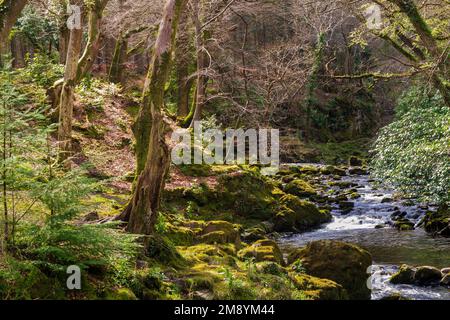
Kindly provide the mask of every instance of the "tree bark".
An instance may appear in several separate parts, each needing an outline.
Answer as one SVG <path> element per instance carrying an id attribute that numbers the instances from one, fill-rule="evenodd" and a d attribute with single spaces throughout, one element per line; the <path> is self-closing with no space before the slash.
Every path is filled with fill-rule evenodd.
<path id="1" fill-rule="evenodd" d="M 22 11 L 27 4 L 29 0 L 0 0 L 0 55 L 8 52 L 9 44 L 9 35 L 11 31 Z"/>
<path id="2" fill-rule="evenodd" d="M 127 60 L 129 54 L 128 49 L 128 42 L 129 38 L 133 35 L 141 32 L 147 29 L 147 27 L 139 27 L 128 31 L 120 33 L 115 45 L 113 56 L 108 76 L 109 81 L 115 83 L 119 83 L 123 82 L 123 69 L 124 65 Z M 133 49 L 136 50 L 137 48 Z"/>
<path id="3" fill-rule="evenodd" d="M 71 155 L 72 124 L 74 97 L 74 92 L 76 84 L 78 64 L 78 60 L 81 53 L 83 30 L 74 28 L 70 32 L 70 36 L 66 61 L 64 77 L 64 81 L 61 88 L 61 94 L 59 100 L 59 115 L 58 138 L 59 146 L 58 159 L 60 163 L 65 162 Z"/>
<path id="4" fill-rule="evenodd" d="M 204 35 L 202 29 L 202 25 L 200 17 L 200 0 L 194 0 L 194 11 L 193 18 L 196 32 L 195 39 L 196 48 L 197 56 L 197 69 L 196 102 L 195 110 L 192 119 L 190 126 L 192 128 L 196 121 L 201 121 L 205 101 L 208 78 L 206 74 L 207 64 L 207 57 L 205 53 Z"/>
<path id="5" fill-rule="evenodd" d="M 167 0 L 154 49 L 151 66 L 149 70 L 144 88 L 143 99 L 135 128 L 138 152 L 138 163 L 146 163 L 139 175 L 132 199 L 121 217 L 124 220 L 128 221 L 127 230 L 132 233 L 143 234 L 149 234 L 153 233 L 159 210 L 161 193 L 164 187 L 165 179 L 170 163 L 170 148 L 165 138 L 170 129 L 164 119 L 163 109 L 164 103 L 164 89 L 167 82 L 172 61 L 172 54 L 180 15 L 186 4 L 186 0 Z"/>
<path id="6" fill-rule="evenodd" d="M 82 80 L 91 69 L 96 59 L 99 50 L 100 38 L 100 31 L 101 23 L 103 12 L 109 0 L 98 0 L 89 11 L 88 18 L 88 40 L 83 54 L 78 63 L 76 81 L 78 82 Z"/>
<path id="7" fill-rule="evenodd" d="M 185 118 L 189 113 L 189 102 L 190 90 L 192 86 L 192 82 L 189 78 L 189 67 L 191 60 L 189 37 L 188 22 L 188 14 L 183 14 L 181 18 L 180 25 L 180 30 L 177 41 L 177 46 L 175 55 L 176 57 L 176 65 L 177 87 L 177 116 L 181 118 Z"/>

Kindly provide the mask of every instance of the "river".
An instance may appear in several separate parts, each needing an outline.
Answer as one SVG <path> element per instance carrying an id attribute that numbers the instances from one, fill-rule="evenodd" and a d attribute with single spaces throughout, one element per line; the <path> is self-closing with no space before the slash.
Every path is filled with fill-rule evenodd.
<path id="1" fill-rule="evenodd" d="M 427 208 L 426 206 L 415 204 L 410 201 L 398 200 L 393 200 L 392 190 L 378 188 L 373 186 L 368 176 L 360 175 L 342 177 L 342 181 L 347 181 L 353 183 L 353 188 L 357 188 L 361 197 L 353 200 L 355 205 L 351 212 L 345 214 L 336 206 L 332 209 L 333 220 L 319 229 L 309 232 L 298 234 L 286 234 L 279 240 L 282 247 L 286 248 L 301 247 L 311 241 L 324 239 L 339 240 L 356 244 L 366 249 L 372 254 L 373 259 L 372 274 L 372 299 L 378 299 L 395 294 L 412 299 L 423 299 L 450 300 L 450 289 L 441 286 L 425 287 L 410 285 L 391 285 L 388 280 L 401 264 L 407 264 L 417 266 L 429 265 L 440 268 L 450 267 L 450 238 L 433 237 L 424 232 L 421 227 L 411 231 L 399 231 L 392 227 L 391 214 L 396 211 L 400 212 L 413 222 L 417 224 L 425 213 Z"/>

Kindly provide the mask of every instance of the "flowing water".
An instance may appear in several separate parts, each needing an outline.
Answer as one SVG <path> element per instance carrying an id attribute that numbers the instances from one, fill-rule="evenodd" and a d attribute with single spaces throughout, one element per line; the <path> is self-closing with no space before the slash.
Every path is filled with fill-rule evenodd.
<path id="1" fill-rule="evenodd" d="M 377 299 L 397 293 L 405 297 L 413 299 L 437 299 L 450 300 L 450 290 L 441 286 L 427 287 L 422 287 L 410 285 L 393 285 L 389 283 L 389 277 L 398 270 L 399 265 L 403 263 L 416 266 L 431 265 L 439 268 L 450 267 L 450 238 L 434 237 L 427 234 L 420 228 L 410 231 L 399 231 L 391 227 L 391 216 L 393 212 L 399 211 L 413 222 L 418 223 L 425 212 L 427 208 L 416 204 L 399 201 L 385 202 L 392 199 L 392 191 L 377 189 L 370 184 L 368 176 L 347 176 L 342 180 L 354 183 L 361 197 L 353 200 L 356 205 L 350 213 L 344 215 L 337 207 L 332 210 L 333 221 L 314 231 L 298 234 L 290 234 L 283 236 L 280 240 L 281 246 L 290 248 L 304 246 L 310 241 L 327 239 L 338 240 L 357 244 L 369 251 L 373 255 L 372 299 Z"/>

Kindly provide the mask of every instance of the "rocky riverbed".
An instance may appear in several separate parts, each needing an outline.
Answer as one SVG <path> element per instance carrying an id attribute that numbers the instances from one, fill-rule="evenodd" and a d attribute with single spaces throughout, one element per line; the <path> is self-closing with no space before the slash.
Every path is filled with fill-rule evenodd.
<path id="1" fill-rule="evenodd" d="M 393 296 L 400 296 L 410 299 L 441 299 L 450 300 L 450 291 L 447 287 L 441 286 L 437 282 L 433 285 L 401 284 L 394 284 L 389 281 L 392 275 L 396 273 L 402 264 L 417 266 L 430 265 L 439 268 L 449 267 L 450 263 L 450 238 L 430 235 L 418 226 L 427 211 L 437 209 L 426 205 L 416 203 L 413 199 L 404 200 L 396 197 L 391 190 L 386 189 L 377 184 L 366 175 L 354 170 L 355 175 L 350 174 L 340 178 L 333 177 L 320 183 L 332 187 L 325 192 L 336 198 L 344 199 L 331 204 L 332 221 L 315 230 L 301 233 L 287 233 L 279 240 L 281 247 L 285 250 L 303 246 L 312 241 L 327 239 L 344 241 L 356 244 L 368 250 L 373 257 L 372 278 L 372 299 L 379 299 Z M 353 200 L 343 195 L 352 195 Z"/>

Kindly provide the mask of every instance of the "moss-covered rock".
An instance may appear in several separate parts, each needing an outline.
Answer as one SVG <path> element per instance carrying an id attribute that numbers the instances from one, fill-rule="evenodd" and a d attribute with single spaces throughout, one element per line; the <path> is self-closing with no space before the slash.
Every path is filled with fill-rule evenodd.
<path id="1" fill-rule="evenodd" d="M 144 241 L 143 250 L 145 256 L 151 259 L 168 266 L 178 267 L 183 266 L 185 262 L 179 253 L 174 245 L 166 238 L 162 236 L 158 235 L 145 236 Z"/>
<path id="2" fill-rule="evenodd" d="M 263 240 L 259 240 L 247 247 L 238 252 L 238 257 L 242 259 L 247 259 L 254 258 L 257 262 L 266 261 L 270 261 L 275 262 L 279 264 L 284 265 L 282 253 L 280 249 L 274 240 L 265 239 Z"/>
<path id="3" fill-rule="evenodd" d="M 365 169 L 360 167 L 352 167 L 350 168 L 349 169 L 349 174 L 352 175 L 367 175 L 368 173 L 369 172 Z"/>
<path id="4" fill-rule="evenodd" d="M 202 177 L 207 177 L 212 175 L 213 173 L 211 169 L 211 166 L 206 164 L 193 164 L 189 165 L 180 165 L 179 168 L 182 173 L 187 176 Z"/>
<path id="5" fill-rule="evenodd" d="M 315 189 L 308 183 L 300 179 L 295 179 L 287 184 L 285 187 L 284 191 L 290 194 L 295 195 L 299 197 L 311 197 L 316 195 L 317 193 Z"/>
<path id="6" fill-rule="evenodd" d="M 267 231 L 266 231 L 264 227 L 260 226 L 254 226 L 256 227 L 249 228 L 245 230 L 242 234 L 242 239 L 247 242 L 252 242 L 266 238 Z"/>
<path id="7" fill-rule="evenodd" d="M 362 166 L 363 164 L 363 160 L 355 156 L 351 156 L 348 161 L 349 166 Z"/>
<path id="8" fill-rule="evenodd" d="M 261 176 L 258 172 L 248 171 L 246 170 L 220 176 L 218 179 L 217 196 L 217 205 L 223 207 L 233 210 L 236 214 L 248 219 L 257 219 L 261 221 L 270 219 L 273 211 L 276 204 L 276 200 L 272 194 L 274 187 L 266 178 Z"/>
<path id="9" fill-rule="evenodd" d="M 406 218 L 399 218 L 394 222 L 394 226 L 397 230 L 401 231 L 405 231 L 414 230 L 415 228 L 415 224 L 408 219 Z"/>
<path id="10" fill-rule="evenodd" d="M 231 243 L 235 245 L 236 247 L 240 247 L 241 242 L 240 237 L 239 226 L 230 223 L 225 221 L 208 221 L 204 227 L 198 239 L 199 242 L 203 243 L 212 244 L 216 243 L 220 244 Z"/>
<path id="11" fill-rule="evenodd" d="M 274 227 L 275 231 L 282 232 L 296 231 L 297 230 L 302 231 L 319 226 L 320 224 L 331 221 L 332 218 L 330 213 L 326 211 L 321 211 L 312 203 L 308 201 L 302 200 L 295 196 L 291 195 L 285 195 L 280 200 L 281 210 L 275 215 L 274 220 L 275 225 Z"/>
<path id="12" fill-rule="evenodd" d="M 137 298 L 134 293 L 130 289 L 126 288 L 115 288 L 107 291 L 105 297 L 106 300 L 137 300 Z"/>
<path id="13" fill-rule="evenodd" d="M 391 276 L 391 277 L 389 281 L 394 284 L 413 284 L 414 282 L 415 269 L 414 268 L 404 264 L 399 268 L 398 272 Z"/>
<path id="14" fill-rule="evenodd" d="M 317 300 L 342 300 L 349 299 L 345 289 L 339 284 L 331 280 L 318 278 L 304 274 L 293 274 L 292 277 L 294 284 L 298 289 L 303 291 L 306 296 L 310 299 Z"/>
<path id="15" fill-rule="evenodd" d="M 298 167 L 298 171 L 303 174 L 310 175 L 314 175 L 320 173 L 320 169 L 316 166 L 310 165 L 303 165 Z"/>
<path id="16" fill-rule="evenodd" d="M 279 276 L 280 275 L 287 274 L 287 272 L 285 268 L 284 268 L 279 264 L 275 262 L 269 261 L 263 261 L 255 264 L 256 271 L 260 273 L 267 274 L 275 275 Z"/>
<path id="17" fill-rule="evenodd" d="M 350 299 L 370 299 L 371 293 L 367 286 L 367 269 L 372 263 L 371 255 L 365 250 L 357 246 L 339 241 L 323 240 L 312 242 L 302 249 L 297 250 L 290 254 L 288 261 L 290 264 L 300 258 L 301 263 L 307 274 L 321 278 L 330 279 L 342 285 L 346 290 Z"/>
<path id="18" fill-rule="evenodd" d="M 420 266 L 422 267 L 418 267 L 416 271 L 414 276 L 414 280 L 419 284 L 424 285 L 432 284 L 440 282 L 442 278 L 442 274 L 440 270 L 434 267 L 428 266 Z"/>
<path id="19" fill-rule="evenodd" d="M 170 223 L 166 223 L 166 229 L 164 233 L 171 241 L 175 246 L 179 245 L 183 245 L 192 244 L 194 241 L 196 233 L 195 228 L 194 230 L 190 228 L 182 226 L 176 226 Z"/>
<path id="20" fill-rule="evenodd" d="M 234 257 L 236 254 L 236 250 L 234 246 L 230 244 L 224 245 L 199 244 L 192 246 L 177 247 L 181 255 L 188 261 L 193 264 L 203 264 L 219 266 L 235 266 L 236 264 Z"/>
<path id="21" fill-rule="evenodd" d="M 322 167 L 320 170 L 320 174 L 321 173 L 324 175 L 330 175 L 345 176 L 346 174 L 345 170 L 341 169 L 331 165 L 327 165 L 329 166 Z"/>
<path id="22" fill-rule="evenodd" d="M 450 237 L 450 209 L 447 205 L 443 205 L 435 212 L 427 212 L 422 220 L 419 225 L 423 225 L 425 230 L 430 233 L 436 233 L 446 237 Z"/>

